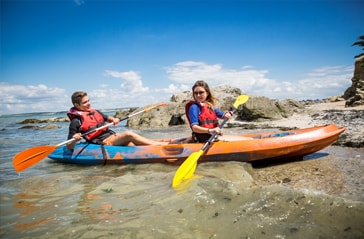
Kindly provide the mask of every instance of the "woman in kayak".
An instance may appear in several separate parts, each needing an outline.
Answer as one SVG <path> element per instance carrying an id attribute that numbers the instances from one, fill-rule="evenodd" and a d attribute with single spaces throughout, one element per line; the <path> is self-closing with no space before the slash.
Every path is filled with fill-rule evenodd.
<path id="1" fill-rule="evenodd" d="M 71 99 L 74 106 L 66 113 L 71 120 L 69 130 L 68 139 L 74 138 L 75 140 L 71 142 L 67 145 L 68 149 L 72 150 L 78 141 L 82 140 L 82 134 L 111 122 L 115 125 L 119 123 L 120 120 L 111 116 L 107 116 L 99 111 L 92 108 L 87 93 L 82 91 L 73 92 Z M 103 129 L 86 135 L 84 137 L 88 142 L 105 145 L 116 145 L 120 146 L 133 145 L 164 145 L 169 143 L 151 140 L 137 134 L 131 131 L 126 131 L 122 133 L 116 133 L 108 128 Z"/>
<path id="2" fill-rule="evenodd" d="M 231 141 L 251 139 L 252 138 L 232 135 L 221 136 L 221 130 L 218 119 L 228 119 L 232 117 L 233 112 L 231 111 L 224 112 L 214 107 L 214 104 L 216 99 L 213 95 L 208 85 L 205 81 L 199 80 L 201 81 L 196 81 L 192 88 L 193 100 L 186 104 L 186 114 L 192 130 L 192 137 L 194 142 L 205 142 L 215 133 L 220 136 L 217 138 L 221 141 Z"/>

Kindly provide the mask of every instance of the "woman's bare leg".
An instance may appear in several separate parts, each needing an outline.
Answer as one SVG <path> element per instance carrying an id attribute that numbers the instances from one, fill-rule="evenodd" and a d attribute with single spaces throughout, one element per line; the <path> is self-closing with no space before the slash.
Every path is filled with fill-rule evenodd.
<path id="1" fill-rule="evenodd" d="M 218 139 L 221 141 L 236 141 L 249 140 L 254 139 L 250 137 L 246 137 L 237 135 L 221 135 L 223 136 L 219 136 Z"/>

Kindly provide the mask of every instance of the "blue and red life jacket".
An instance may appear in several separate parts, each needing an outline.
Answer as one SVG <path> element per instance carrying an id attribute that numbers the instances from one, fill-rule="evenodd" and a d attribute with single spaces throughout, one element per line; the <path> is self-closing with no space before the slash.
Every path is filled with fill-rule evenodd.
<path id="1" fill-rule="evenodd" d="M 191 101 L 186 104 L 185 109 L 186 115 L 190 125 L 191 125 L 191 122 L 189 116 L 189 111 L 190 107 L 194 104 L 198 105 L 200 109 L 200 113 L 198 118 L 199 122 L 199 126 L 206 128 L 212 129 L 213 128 L 219 127 L 219 123 L 218 118 L 213 108 L 212 108 L 206 103 L 202 104 L 198 102 L 194 101 Z M 209 139 L 211 135 L 207 133 L 196 133 L 194 132 L 192 133 L 195 139 L 199 142 L 205 142 Z"/>
<path id="2" fill-rule="evenodd" d="M 68 118 L 71 120 L 75 118 L 79 118 L 81 122 L 80 130 L 82 134 L 93 130 L 104 125 L 106 123 L 101 113 L 94 109 L 92 109 L 89 111 L 80 111 L 74 107 L 72 107 L 67 113 Z M 87 140 L 91 140 L 104 132 L 108 131 L 108 127 L 102 129 L 88 134 L 84 136 Z"/>

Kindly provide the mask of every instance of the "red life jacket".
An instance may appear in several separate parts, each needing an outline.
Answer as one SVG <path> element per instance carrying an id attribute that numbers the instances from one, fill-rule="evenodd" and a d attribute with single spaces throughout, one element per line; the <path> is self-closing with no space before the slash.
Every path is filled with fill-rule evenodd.
<path id="1" fill-rule="evenodd" d="M 219 126 L 219 122 L 216 114 L 214 110 L 207 104 L 206 103 L 202 105 L 198 102 L 194 101 L 191 101 L 187 103 L 185 107 L 186 115 L 190 125 L 191 125 L 191 122 L 189 116 L 189 110 L 193 103 L 194 104 L 198 105 L 200 109 L 199 120 L 199 126 L 207 128 L 214 128 Z M 206 142 L 211 136 L 210 134 L 206 133 L 198 133 L 192 132 L 192 136 L 195 142 Z"/>
<path id="2" fill-rule="evenodd" d="M 199 106 L 201 111 L 200 110 L 199 119 L 199 126 L 207 128 L 214 128 L 219 126 L 219 122 L 216 114 L 214 110 L 206 103 L 202 105 L 199 103 L 195 101 L 191 101 L 187 103 L 185 107 L 186 115 L 190 125 L 191 125 L 191 122 L 189 116 L 189 110 L 192 104 L 195 104 Z"/>
<path id="3" fill-rule="evenodd" d="M 77 117 L 81 120 L 81 123 L 80 130 L 83 134 L 87 132 L 95 129 L 102 126 L 106 123 L 103 117 L 97 110 L 91 109 L 92 110 L 86 112 L 77 110 L 74 106 L 66 113 L 70 120 L 71 120 Z M 100 135 L 102 133 L 108 131 L 108 128 L 106 128 L 90 133 L 84 136 L 87 140 L 91 140 L 96 137 Z"/>

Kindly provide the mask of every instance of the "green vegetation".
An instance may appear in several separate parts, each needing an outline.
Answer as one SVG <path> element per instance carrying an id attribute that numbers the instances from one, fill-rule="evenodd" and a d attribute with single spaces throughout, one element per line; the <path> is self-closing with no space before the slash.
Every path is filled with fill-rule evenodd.
<path id="1" fill-rule="evenodd" d="M 363 35 L 359 37 L 359 41 L 356 42 L 352 44 L 352 46 L 356 46 L 357 45 L 362 47 L 362 50 L 364 50 L 364 35 Z M 355 56 L 355 58 L 360 58 L 358 57 L 364 56 L 364 53 L 362 53 L 360 54 Z"/>

